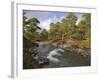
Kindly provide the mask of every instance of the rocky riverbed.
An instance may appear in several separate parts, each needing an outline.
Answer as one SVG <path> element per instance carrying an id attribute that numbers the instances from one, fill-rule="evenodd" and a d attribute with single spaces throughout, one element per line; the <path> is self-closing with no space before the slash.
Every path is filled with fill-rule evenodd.
<path id="1" fill-rule="evenodd" d="M 31 48 L 32 54 L 33 61 L 37 61 L 40 67 L 41 65 L 41 68 L 50 68 L 63 67 L 67 67 L 82 66 L 90 66 L 91 62 L 89 61 L 91 61 L 90 56 L 91 56 L 90 49 L 81 49 L 76 46 L 68 45 L 63 45 L 62 47 L 54 46 L 54 45 L 47 42 L 38 42 L 39 46 L 37 47 Z"/>

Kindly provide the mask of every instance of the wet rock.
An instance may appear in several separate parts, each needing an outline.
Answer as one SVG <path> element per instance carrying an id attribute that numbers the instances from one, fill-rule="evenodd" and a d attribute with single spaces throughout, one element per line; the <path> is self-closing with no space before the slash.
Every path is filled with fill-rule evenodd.
<path id="1" fill-rule="evenodd" d="M 41 56 L 38 61 L 39 61 L 40 66 L 41 65 L 44 65 L 49 64 L 49 59 L 48 59 L 45 57 Z"/>
<path id="2" fill-rule="evenodd" d="M 45 58 L 47 57 L 41 56 L 36 56 L 32 58 L 35 59 L 38 63 L 40 65 L 44 65 L 49 64 L 49 59 Z"/>
<path id="3" fill-rule="evenodd" d="M 91 53 L 90 49 L 78 49 L 78 53 L 85 57 L 91 56 L 90 55 L 90 51 Z"/>

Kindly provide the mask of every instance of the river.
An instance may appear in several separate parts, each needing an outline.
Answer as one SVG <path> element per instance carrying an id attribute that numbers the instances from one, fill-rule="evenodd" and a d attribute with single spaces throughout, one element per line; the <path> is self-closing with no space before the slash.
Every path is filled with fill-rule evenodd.
<path id="1" fill-rule="evenodd" d="M 87 50 L 83 49 L 85 50 L 81 49 L 77 49 L 80 50 L 80 53 L 77 53 L 71 49 L 74 49 L 74 47 L 68 47 L 68 46 L 63 48 L 59 47 L 56 47 L 51 44 L 50 44 L 47 42 L 38 42 L 39 46 L 34 48 L 33 51 L 37 53 L 35 57 L 32 58 L 40 59 L 38 58 L 40 57 L 44 58 L 44 61 L 45 60 L 49 60 L 48 64 L 42 66 L 42 68 L 53 68 L 62 67 L 66 67 L 81 66 L 90 66 L 91 62 L 90 64 L 91 59 L 90 61 L 90 54 L 88 58 L 88 55 L 85 56 L 84 58 L 84 52 L 85 54 L 89 54 L 87 53 L 90 52 L 90 49 Z M 40 60 L 41 63 L 43 59 L 42 60 Z"/>

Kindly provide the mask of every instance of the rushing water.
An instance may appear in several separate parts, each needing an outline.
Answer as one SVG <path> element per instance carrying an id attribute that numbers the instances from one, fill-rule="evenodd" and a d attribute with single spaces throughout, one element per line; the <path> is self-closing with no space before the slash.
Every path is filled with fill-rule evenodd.
<path id="1" fill-rule="evenodd" d="M 75 53 L 70 50 L 72 49 L 68 50 L 64 48 L 54 47 L 54 46 L 47 43 L 40 42 L 42 43 L 37 43 L 40 45 L 38 47 L 34 48 L 34 51 L 38 53 L 37 56 L 41 56 L 49 60 L 49 64 L 42 66 L 45 68 L 51 68 L 55 67 L 53 68 L 58 67 L 65 67 L 80 66 L 89 66 L 90 64 L 90 58 L 88 59 L 84 58 L 82 55 L 78 54 Z"/>
<path id="2" fill-rule="evenodd" d="M 53 56 L 59 56 L 60 57 L 61 56 L 62 58 L 62 53 L 61 55 L 59 51 L 64 52 L 64 50 L 63 50 L 59 48 L 60 49 L 55 49 L 49 52 L 48 56 L 47 57 L 50 61 L 55 62 L 59 62 L 60 60 L 56 57 Z"/>

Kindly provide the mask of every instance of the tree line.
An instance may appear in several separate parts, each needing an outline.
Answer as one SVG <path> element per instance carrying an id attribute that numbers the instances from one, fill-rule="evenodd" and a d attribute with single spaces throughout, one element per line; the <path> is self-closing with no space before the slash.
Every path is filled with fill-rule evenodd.
<path id="1" fill-rule="evenodd" d="M 51 42 L 62 41 L 66 44 L 69 40 L 71 41 L 75 41 L 79 43 L 77 44 L 80 44 L 80 41 L 83 46 L 84 44 L 86 48 L 90 48 L 90 38 L 91 22 L 91 14 L 89 13 L 83 13 L 82 18 L 77 24 L 78 18 L 75 14 L 76 13 L 71 12 L 64 18 L 59 22 L 53 23 L 55 22 L 50 23 L 50 28 L 49 30 L 43 29 L 41 29 L 38 25 L 40 22 L 37 18 L 33 17 L 28 19 L 25 15 L 27 13 L 23 12 L 23 36 L 27 38 L 29 40 L 33 42 L 40 41 L 46 41 Z"/>

